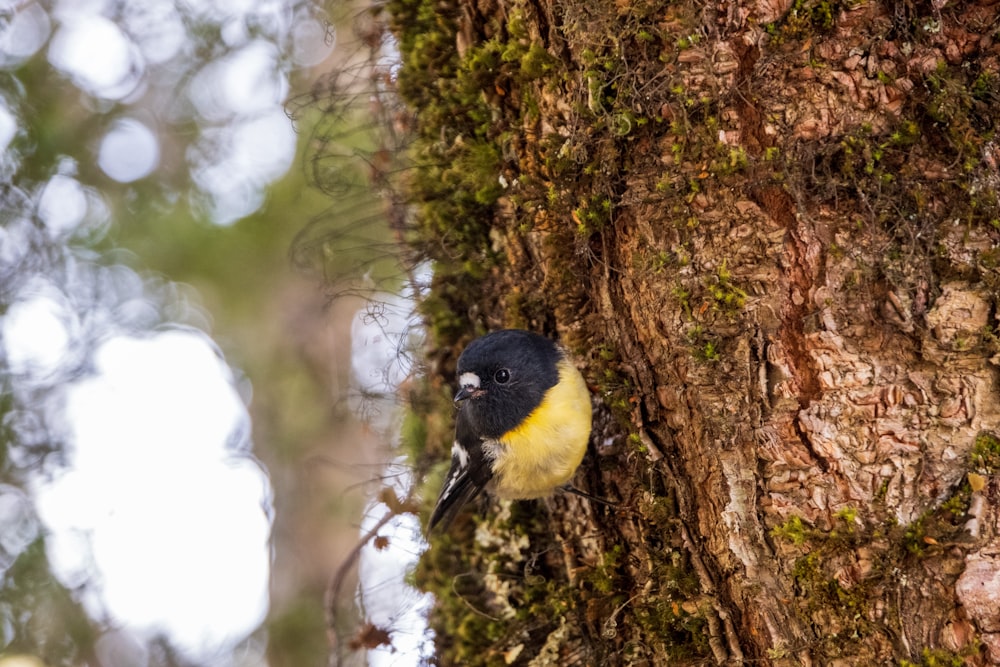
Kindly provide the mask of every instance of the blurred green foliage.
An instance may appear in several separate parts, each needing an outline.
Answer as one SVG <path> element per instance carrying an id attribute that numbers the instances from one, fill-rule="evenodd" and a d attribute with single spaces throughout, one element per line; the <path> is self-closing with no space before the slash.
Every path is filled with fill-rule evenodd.
<path id="1" fill-rule="evenodd" d="M 14 69 L 0 73 L 0 89 L 16 107 L 19 133 L 9 148 L 20 159 L 13 185 L 31 194 L 66 166 L 81 184 L 96 191 L 110 211 L 111 225 L 100 238 L 72 238 L 63 240 L 96 255 L 98 263 L 123 263 L 143 274 L 192 285 L 211 323 L 211 333 L 228 358 L 252 378 L 256 453 L 270 466 L 277 495 L 309 492 L 295 488 L 311 446 L 337 425 L 352 419 L 347 403 L 331 406 L 327 382 L 346 382 L 347 368 L 336 369 L 337 378 L 324 377 L 326 370 L 304 367 L 302 341 L 290 340 L 286 318 L 290 300 L 301 299 L 305 308 L 324 309 L 324 297 L 303 290 L 380 289 L 399 285 L 399 267 L 388 225 L 370 186 L 374 168 L 369 157 L 380 148 L 365 130 L 372 117 L 350 111 L 333 115 L 325 105 L 342 90 L 313 85 L 320 79 L 320 70 L 300 71 L 292 77 L 292 95 L 296 97 L 297 157 L 286 175 L 268 187 L 264 205 L 251 215 L 228 226 L 215 225 L 195 202 L 194 183 L 185 165 L 185 155 L 203 129 L 195 116 L 172 120 L 160 127 L 161 163 L 153 175 L 129 184 L 117 183 L 100 172 L 95 159 L 98 139 L 114 121 L 142 101 L 91 100 L 48 63 L 44 48 Z M 93 664 L 93 643 L 103 630 L 101 619 L 89 619 L 78 601 L 52 575 L 41 538 L 21 554 L 0 580 L 0 655 L 12 651 L 41 656 L 49 666 Z M 294 580 L 285 608 L 273 608 L 269 626 L 270 657 L 274 665 L 324 665 L 327 661 L 322 602 L 325 582 L 286 572 L 285 580 Z M 189 17 L 186 73 L 152 68 L 146 76 L 176 76 L 178 92 L 194 71 L 225 52 L 218 28 Z M 12 409 L 10 387 L 4 385 L 0 403 L 0 481 L 17 485 L 24 482 L 9 453 L 19 446 L 5 425 Z M 170 650 L 152 651 L 151 665 L 182 664 Z M 357 91 L 335 103 L 343 110 L 352 109 Z M 346 3 L 336 13 L 349 20 L 356 12 Z M 278 511 L 296 510 L 300 501 L 289 500 Z M 330 190 L 333 182 L 351 184 L 347 190 Z M 337 511 L 356 514 L 360 508 L 350 505 Z"/>

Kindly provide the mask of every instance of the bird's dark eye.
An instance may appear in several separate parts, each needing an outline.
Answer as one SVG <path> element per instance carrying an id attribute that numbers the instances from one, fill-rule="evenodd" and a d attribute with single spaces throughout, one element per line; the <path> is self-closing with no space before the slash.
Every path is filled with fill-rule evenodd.
<path id="1" fill-rule="evenodd" d="M 510 374 L 509 370 L 505 368 L 501 368 L 495 372 L 494 377 L 495 382 L 499 384 L 504 384 L 508 382 L 510 378 Z"/>

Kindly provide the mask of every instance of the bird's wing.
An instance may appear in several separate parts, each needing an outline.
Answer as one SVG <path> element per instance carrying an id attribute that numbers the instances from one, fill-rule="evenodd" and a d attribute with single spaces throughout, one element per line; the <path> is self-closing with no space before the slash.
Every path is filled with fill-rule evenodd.
<path id="1" fill-rule="evenodd" d="M 456 421 L 456 436 L 452 451 L 452 459 L 451 466 L 429 522 L 429 531 L 439 524 L 446 530 L 462 507 L 481 493 L 492 477 L 492 470 L 483 448 L 483 442 L 473 431 L 463 411 L 460 409 Z"/>

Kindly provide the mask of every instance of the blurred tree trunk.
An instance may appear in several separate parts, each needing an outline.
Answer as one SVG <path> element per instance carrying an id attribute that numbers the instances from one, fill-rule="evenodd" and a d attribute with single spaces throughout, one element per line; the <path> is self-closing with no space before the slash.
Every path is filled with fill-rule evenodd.
<path id="1" fill-rule="evenodd" d="M 601 404 L 592 450 L 577 477 L 577 485 L 620 503 L 611 510 L 565 494 L 540 503 L 494 504 L 441 539 L 427 553 L 418 577 L 439 599 L 433 622 L 442 663 L 475 664 L 1000 664 L 1000 404 L 997 325 L 1000 159 L 1000 4 L 995 2 L 786 0 L 681 2 L 488 0 L 421 4 L 415 0 L 389 4 L 404 60 L 399 86 L 418 116 L 417 246 L 436 263 L 435 285 L 424 307 L 441 354 L 432 385 L 443 396 L 459 347 L 484 329 L 518 325 L 558 336 L 581 362 Z M 444 426 L 427 449 L 443 459 L 451 442 Z"/>

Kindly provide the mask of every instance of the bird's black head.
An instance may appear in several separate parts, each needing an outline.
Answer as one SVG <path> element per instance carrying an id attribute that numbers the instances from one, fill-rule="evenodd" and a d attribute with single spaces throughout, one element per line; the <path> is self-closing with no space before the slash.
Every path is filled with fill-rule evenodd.
<path id="1" fill-rule="evenodd" d="M 522 330 L 503 330 L 488 334 L 471 342 L 458 360 L 457 370 L 459 390 L 455 398 L 474 432 L 480 437 L 497 438 L 521 423 L 541 402 L 545 392 L 559 381 L 558 363 L 561 358 L 561 352 L 554 342 L 542 336 Z"/>

